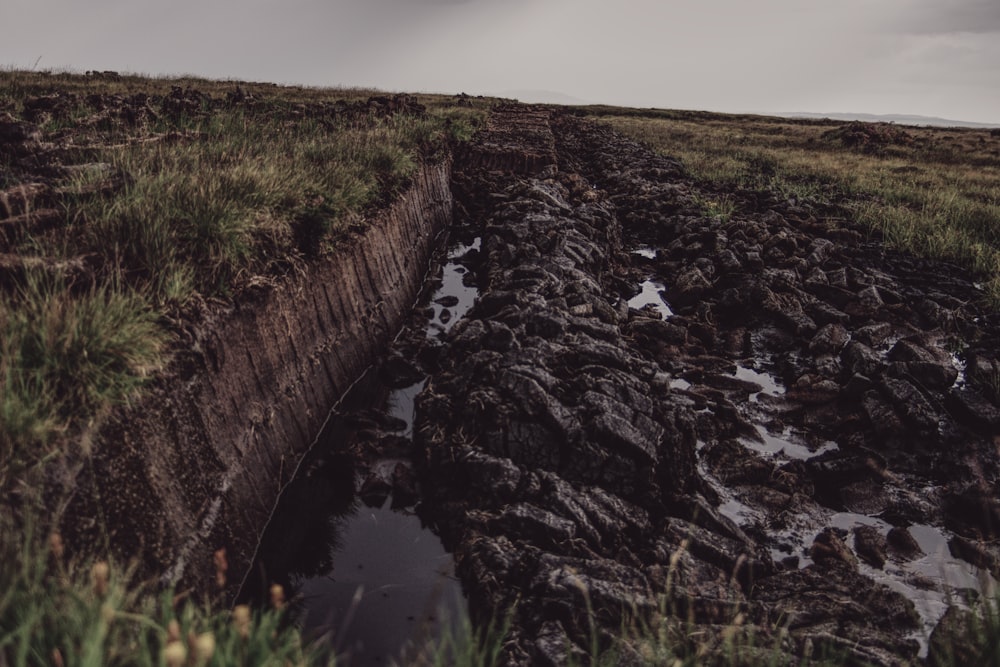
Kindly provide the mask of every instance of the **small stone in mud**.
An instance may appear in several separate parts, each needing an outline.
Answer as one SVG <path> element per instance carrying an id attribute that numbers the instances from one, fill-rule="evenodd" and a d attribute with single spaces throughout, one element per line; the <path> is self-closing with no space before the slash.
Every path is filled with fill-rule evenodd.
<path id="1" fill-rule="evenodd" d="M 889 360 L 895 362 L 935 362 L 935 356 L 930 352 L 916 343 L 904 339 L 897 342 L 890 350 L 887 355 Z"/>
<path id="2" fill-rule="evenodd" d="M 887 533 L 887 541 L 890 554 L 899 560 L 906 561 L 912 560 L 923 555 L 923 552 L 915 539 L 907 528 L 899 527 L 894 527 Z"/>
<path id="3" fill-rule="evenodd" d="M 848 511 L 872 516 L 881 514 L 886 508 L 889 502 L 889 498 L 881 480 L 868 477 L 845 485 L 839 490 L 839 497 L 844 507 Z"/>
<path id="4" fill-rule="evenodd" d="M 896 361 L 888 364 L 887 373 L 890 377 L 899 378 L 905 378 L 910 377 L 926 388 L 937 389 L 947 389 L 954 384 L 958 376 L 958 371 L 953 366 L 932 362 L 924 362 L 918 361 L 902 362 Z"/>
<path id="5" fill-rule="evenodd" d="M 798 570 L 800 566 L 800 560 L 799 556 L 794 555 L 790 555 L 785 557 L 781 559 L 780 563 L 783 568 L 787 570 Z"/>
<path id="6" fill-rule="evenodd" d="M 863 375 L 870 378 L 876 377 L 882 369 L 883 364 L 879 354 L 875 350 L 856 340 L 849 343 L 844 349 L 841 356 L 844 367 L 850 372 Z"/>
<path id="7" fill-rule="evenodd" d="M 860 319 L 874 318 L 885 305 L 882 297 L 877 287 L 870 286 L 857 292 L 857 300 L 848 306 L 846 312 L 853 317 Z"/>
<path id="8" fill-rule="evenodd" d="M 854 527 L 854 544 L 856 552 L 861 559 L 873 567 L 881 569 L 886 562 L 887 540 L 876 527 L 868 525 Z"/>
<path id="9" fill-rule="evenodd" d="M 991 572 L 995 576 L 1000 574 L 1000 559 L 994 549 L 986 541 L 970 539 L 956 534 L 948 543 L 949 550 L 952 555 L 965 561 L 978 568 Z"/>
<path id="10" fill-rule="evenodd" d="M 845 327 L 840 324 L 827 324 L 820 329 L 812 339 L 809 344 L 809 351 L 815 354 L 828 353 L 839 353 L 850 341 L 850 334 Z"/>
<path id="11" fill-rule="evenodd" d="M 921 590 L 930 591 L 940 590 L 939 584 L 934 581 L 934 579 L 920 573 L 910 573 L 905 576 L 904 581 L 909 585 Z"/>
<path id="12" fill-rule="evenodd" d="M 931 634 L 929 642 L 929 664 L 933 667 L 942 667 L 954 665 L 966 665 L 983 664 L 978 642 L 968 641 L 978 633 L 977 627 L 980 623 L 971 612 L 956 606 L 950 606 Z"/>
<path id="13" fill-rule="evenodd" d="M 809 552 L 810 558 L 818 564 L 828 563 L 833 560 L 845 563 L 853 568 L 857 568 L 857 559 L 843 541 L 837 530 L 833 528 L 825 528 L 814 540 Z"/>
<path id="14" fill-rule="evenodd" d="M 952 390 L 948 397 L 949 407 L 962 417 L 981 429 L 995 433 L 1000 428 L 1000 410 L 987 400 L 984 396 L 974 389 L 967 387 L 960 387 Z"/>
<path id="15" fill-rule="evenodd" d="M 855 373 L 847 382 L 842 389 L 842 395 L 846 398 L 854 398 L 865 395 L 868 391 L 874 388 L 874 384 L 871 379 L 864 375 Z"/>
<path id="16" fill-rule="evenodd" d="M 446 308 L 452 308 L 459 304 L 459 298 L 454 295 L 445 295 L 435 299 L 435 303 L 436 303 Z"/>
<path id="17" fill-rule="evenodd" d="M 938 421 L 939 417 L 935 409 L 919 390 L 909 381 L 890 378 L 882 378 L 881 388 L 886 396 L 892 401 L 907 423 L 917 430 L 924 432 L 934 432 L 938 427 Z"/>
<path id="18" fill-rule="evenodd" d="M 903 425 L 892 406 L 881 399 L 876 391 L 872 390 L 866 393 L 862 401 L 863 408 L 876 432 L 882 435 L 895 435 L 903 430 Z"/>

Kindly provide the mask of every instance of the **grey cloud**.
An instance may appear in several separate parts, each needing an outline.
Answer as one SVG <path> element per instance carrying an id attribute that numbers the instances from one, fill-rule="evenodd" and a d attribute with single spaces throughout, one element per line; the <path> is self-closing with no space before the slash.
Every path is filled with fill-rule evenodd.
<path id="1" fill-rule="evenodd" d="M 732 111 L 789 111 L 912 113 L 997 122 L 1000 99 L 1000 0 L 843 0 L 835 5 L 811 0 L 619 0 L 381 0 L 115 0 L 0 0 L 0 26 L 15 26 L 0 39 L 0 65 L 29 67 L 42 55 L 41 67 L 134 71 L 155 74 L 192 74 L 317 85 L 375 86 L 395 90 L 490 93 L 512 90 L 543 90 L 597 102 Z"/>
<path id="2" fill-rule="evenodd" d="M 902 7 L 895 28 L 900 32 L 916 34 L 983 33 L 1000 32 L 1000 3 L 996 0 L 954 0 L 947 2 L 936 0 L 913 0 Z"/>

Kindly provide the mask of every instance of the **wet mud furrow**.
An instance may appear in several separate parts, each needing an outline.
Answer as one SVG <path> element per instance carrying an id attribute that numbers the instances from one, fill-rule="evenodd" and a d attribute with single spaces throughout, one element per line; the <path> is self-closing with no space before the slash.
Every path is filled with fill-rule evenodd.
<path id="1" fill-rule="evenodd" d="M 417 399 L 415 439 L 421 458 L 422 510 L 452 552 L 474 615 L 514 615 L 505 655 L 514 664 L 557 664 L 626 633 L 621 661 L 649 654 L 649 646 L 627 629 L 647 627 L 710 647 L 722 641 L 723 627 L 792 656 L 837 651 L 874 664 L 900 664 L 925 650 L 946 607 L 1000 572 L 995 546 L 998 412 L 994 397 L 972 378 L 997 372 L 994 327 L 973 306 L 977 288 L 957 269 L 884 252 L 843 221 L 764 192 L 734 192 L 735 212 L 726 218 L 705 214 L 704 201 L 719 195 L 686 179 L 679 165 L 588 121 L 517 106 L 496 110 L 488 130 L 458 169 L 455 197 L 480 245 L 474 264 L 480 296 L 466 317 L 442 334 L 444 345 L 432 358 L 433 374 Z"/>

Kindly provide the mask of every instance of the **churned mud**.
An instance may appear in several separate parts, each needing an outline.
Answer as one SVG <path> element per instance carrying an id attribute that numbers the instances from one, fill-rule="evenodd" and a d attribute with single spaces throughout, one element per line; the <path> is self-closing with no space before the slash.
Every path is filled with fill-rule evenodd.
<path id="1" fill-rule="evenodd" d="M 737 623 L 754 645 L 798 655 L 836 652 L 875 664 L 896 664 L 924 653 L 945 610 L 989 589 L 1000 572 L 996 546 L 996 447 L 1000 410 L 969 378 L 996 372 L 996 319 L 976 310 L 977 289 L 970 276 L 953 267 L 888 252 L 834 213 L 812 210 L 765 192 L 729 192 L 737 207 L 730 217 L 707 216 L 699 202 L 717 195 L 687 180 L 680 166 L 590 121 L 513 106 L 496 112 L 479 146 L 496 147 L 492 160 L 473 150 L 457 170 L 456 197 L 482 244 L 476 269 L 481 294 L 469 314 L 449 331 L 435 371 L 416 401 L 424 503 L 454 557 L 473 612 L 482 618 L 512 612 L 514 621 L 506 656 L 519 664 L 560 663 L 589 649 L 594 631 L 606 645 L 627 630 L 623 656 L 644 654 L 643 640 L 626 629 L 692 622 L 705 628 L 698 642 L 720 642 L 721 628 Z M 530 159 L 509 157 L 521 145 Z"/>

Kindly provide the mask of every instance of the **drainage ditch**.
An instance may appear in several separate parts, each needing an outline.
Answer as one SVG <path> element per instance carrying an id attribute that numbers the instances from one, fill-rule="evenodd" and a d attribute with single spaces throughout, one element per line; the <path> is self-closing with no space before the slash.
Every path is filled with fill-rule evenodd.
<path id="1" fill-rule="evenodd" d="M 427 369 L 446 334 L 472 306 L 478 293 L 470 266 L 480 246 L 479 238 L 451 244 L 426 285 L 409 322 L 379 364 L 366 374 L 337 407 L 294 480 L 284 490 L 240 597 L 261 600 L 270 583 L 282 583 L 297 602 L 296 614 L 308 638 L 318 640 L 324 651 L 337 657 L 338 663 L 356 666 L 403 663 L 447 632 L 457 632 L 467 617 L 466 605 L 450 556 L 421 512 L 421 490 L 413 469 L 414 398 L 428 385 Z"/>

